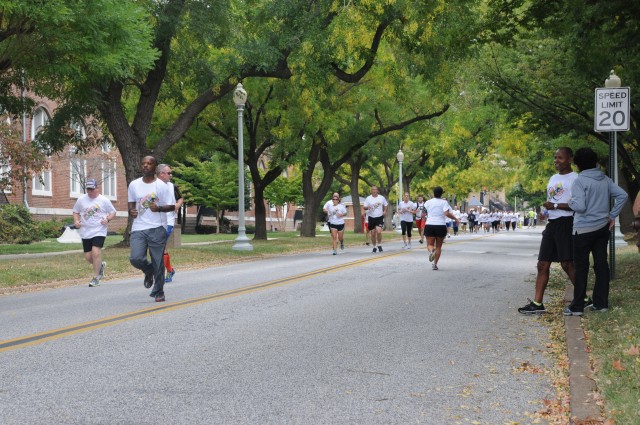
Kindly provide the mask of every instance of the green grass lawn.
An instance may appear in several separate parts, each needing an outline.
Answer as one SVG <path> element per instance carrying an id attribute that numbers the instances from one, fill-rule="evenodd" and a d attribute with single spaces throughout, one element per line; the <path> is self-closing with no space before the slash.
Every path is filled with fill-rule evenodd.
<path id="1" fill-rule="evenodd" d="M 317 238 L 301 238 L 297 232 L 275 232 L 268 235 L 269 241 L 250 240 L 254 251 L 235 251 L 231 249 L 233 241 L 238 235 L 181 235 L 182 247 L 169 249 L 172 263 L 177 270 L 202 268 L 255 258 L 261 258 L 275 255 L 306 251 L 331 250 L 331 241 L 328 232 L 318 232 Z M 0 290 L 24 286 L 60 284 L 81 284 L 89 281 L 92 277 L 90 266 L 84 259 L 80 252 L 32 258 L 24 257 L 9 259 L 0 257 Z M 103 253 L 103 258 L 108 264 L 104 280 L 136 276 L 142 277 L 141 273 L 132 267 L 129 262 L 129 249 L 116 246 L 122 240 L 122 236 L 108 236 Z M 54 240 L 24 245 L 0 245 L 0 254 L 20 254 L 82 250 L 81 244 L 61 244 Z M 344 243 L 348 246 L 361 246 L 364 242 L 364 234 L 346 233 Z M 398 236 L 393 232 L 387 232 L 386 241 Z"/>
<path id="2" fill-rule="evenodd" d="M 640 424 L 640 277 L 640 254 L 635 248 L 629 247 L 617 251 L 616 272 L 616 279 L 611 282 L 609 311 L 605 313 L 595 313 L 585 314 L 582 319 L 591 352 L 597 385 L 600 392 L 604 397 L 605 417 L 614 419 L 616 424 Z M 588 287 L 592 288 L 593 278 Z M 589 277 L 593 276 L 592 269 Z"/>

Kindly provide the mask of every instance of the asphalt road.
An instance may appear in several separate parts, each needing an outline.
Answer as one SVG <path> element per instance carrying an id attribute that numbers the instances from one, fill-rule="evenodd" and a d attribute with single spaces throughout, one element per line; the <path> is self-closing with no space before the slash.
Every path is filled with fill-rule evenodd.
<path id="1" fill-rule="evenodd" d="M 167 303 L 156 304 L 142 285 L 142 276 L 133 280 L 107 280 L 99 287 L 78 286 L 0 297 L 0 422 L 4 424 L 478 424 L 533 423 L 530 413 L 542 408 L 542 399 L 552 398 L 555 393 L 547 375 L 516 371 L 522 364 L 553 367 L 544 353 L 549 334 L 541 321 L 516 312 L 533 293 L 533 279 L 541 229 L 488 235 L 462 236 L 448 239 L 437 271 L 432 271 L 424 248 L 415 242 L 412 250 L 401 250 L 399 242 L 387 243 L 383 254 L 371 254 L 369 247 L 348 248 L 334 257 L 329 250 L 194 271 L 179 271 L 166 289 Z"/>

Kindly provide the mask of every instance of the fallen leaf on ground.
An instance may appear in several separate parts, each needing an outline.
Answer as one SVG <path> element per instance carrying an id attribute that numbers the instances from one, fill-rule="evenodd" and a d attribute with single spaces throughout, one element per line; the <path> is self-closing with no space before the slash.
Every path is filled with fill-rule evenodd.
<path id="1" fill-rule="evenodd" d="M 624 351 L 624 354 L 631 356 L 639 356 L 640 354 L 640 349 L 636 346 L 631 346 L 628 350 Z"/>
<path id="2" fill-rule="evenodd" d="M 620 360 L 616 360 L 612 362 L 612 366 L 617 370 L 620 371 L 624 371 L 625 369 L 623 365 L 622 365 Z"/>

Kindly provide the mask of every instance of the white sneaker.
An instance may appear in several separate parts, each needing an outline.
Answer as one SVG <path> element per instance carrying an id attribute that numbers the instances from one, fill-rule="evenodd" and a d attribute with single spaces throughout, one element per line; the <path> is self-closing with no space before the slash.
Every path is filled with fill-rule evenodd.
<path id="1" fill-rule="evenodd" d="M 100 268 L 97 276 L 96 277 L 98 281 L 102 279 L 104 275 L 104 270 L 107 264 L 105 261 L 103 261 Z"/>
<path id="2" fill-rule="evenodd" d="M 407 249 L 411 249 L 412 247 L 410 242 L 407 246 Z"/>
<path id="3" fill-rule="evenodd" d="M 99 285 L 100 283 L 96 276 L 90 281 L 89 286 L 90 287 L 100 286 Z"/>
<path id="4" fill-rule="evenodd" d="M 432 262 L 434 261 L 435 257 L 435 248 L 434 250 L 429 252 L 429 261 Z"/>

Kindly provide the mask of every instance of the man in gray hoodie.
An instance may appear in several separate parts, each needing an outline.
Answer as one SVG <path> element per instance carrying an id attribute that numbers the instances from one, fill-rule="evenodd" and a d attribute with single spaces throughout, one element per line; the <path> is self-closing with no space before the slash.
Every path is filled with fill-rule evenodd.
<path id="1" fill-rule="evenodd" d="M 595 285 L 593 292 L 593 302 L 592 311 L 608 311 L 608 301 L 610 276 L 607 258 L 607 248 L 611 229 L 615 226 L 615 221 L 628 197 L 627 193 L 617 185 L 597 167 L 597 155 L 591 148 L 582 148 L 577 150 L 574 156 L 574 163 L 580 172 L 572 187 L 572 193 L 568 206 L 575 212 L 573 224 L 573 241 L 575 274 L 574 297 L 572 302 L 564 311 L 564 315 L 571 316 L 579 316 L 583 315 L 589 269 L 589 255 L 592 254 L 594 259 Z M 613 197 L 615 206 L 610 207 L 610 202 Z"/>

